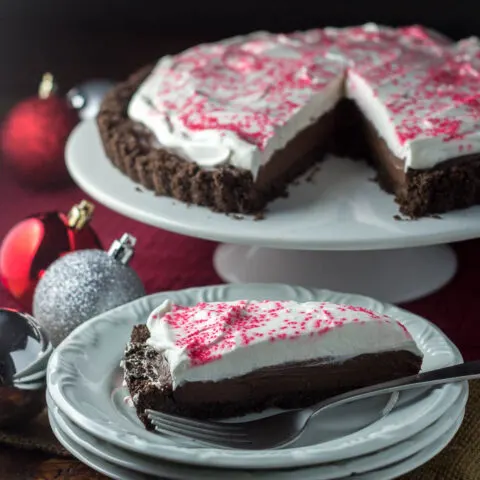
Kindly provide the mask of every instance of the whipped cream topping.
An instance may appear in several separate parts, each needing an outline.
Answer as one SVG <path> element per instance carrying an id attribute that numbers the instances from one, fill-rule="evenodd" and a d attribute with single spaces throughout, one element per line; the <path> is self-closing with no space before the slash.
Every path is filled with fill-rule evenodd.
<path id="1" fill-rule="evenodd" d="M 355 101 L 363 113 L 376 128 L 395 156 L 405 161 L 405 169 L 428 169 L 446 160 L 468 154 L 480 152 L 480 91 L 478 87 L 480 79 L 480 44 L 476 38 L 453 45 L 438 45 L 428 50 L 428 54 L 420 49 L 412 59 L 411 52 L 400 50 L 385 64 L 368 68 L 360 64 L 349 71 L 346 83 L 347 96 Z"/>
<path id="2" fill-rule="evenodd" d="M 275 151 L 281 149 L 302 130 L 316 121 L 335 105 L 343 95 L 353 99 L 385 140 L 394 154 L 405 162 L 405 170 L 430 168 L 452 157 L 480 152 L 480 94 L 478 88 L 480 69 L 480 46 L 477 38 L 468 39 L 454 44 L 438 34 L 418 26 L 396 29 L 370 24 L 342 29 L 330 28 L 291 33 L 287 35 L 259 32 L 210 44 L 199 45 L 177 55 L 162 58 L 132 98 L 128 111 L 130 118 L 146 125 L 155 135 L 160 145 L 205 168 L 228 164 L 251 171 L 254 177 Z"/>
<path id="3" fill-rule="evenodd" d="M 403 325 L 389 317 L 358 307 L 321 302 L 298 303 L 291 301 L 243 301 L 200 303 L 192 307 L 180 307 L 166 301 L 151 313 L 147 321 L 150 337 L 147 342 L 152 347 L 162 352 L 168 363 L 174 387 L 186 382 L 215 381 L 237 377 L 263 368 L 308 361 L 336 362 L 364 354 L 403 350 L 422 356 L 413 339 Z"/>

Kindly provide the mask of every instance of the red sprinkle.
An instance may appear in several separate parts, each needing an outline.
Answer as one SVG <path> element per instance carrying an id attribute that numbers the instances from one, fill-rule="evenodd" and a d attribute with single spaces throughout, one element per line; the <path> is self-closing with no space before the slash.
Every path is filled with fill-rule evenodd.
<path id="1" fill-rule="evenodd" d="M 361 307 L 323 303 L 305 303 L 265 301 L 259 302 L 238 301 L 238 302 L 202 303 L 192 307 L 173 307 L 171 312 L 164 315 L 160 320 L 166 322 L 174 335 L 176 347 L 185 349 L 192 366 L 199 366 L 220 359 L 224 353 L 253 344 L 265 341 L 272 343 L 279 341 L 293 341 L 301 337 L 312 339 L 316 336 L 323 336 L 331 330 L 341 328 L 348 323 L 356 323 L 365 324 L 372 321 L 387 323 L 396 323 L 390 318 Z"/>
<path id="2" fill-rule="evenodd" d="M 256 34 L 231 42 L 199 45 L 175 56 L 172 64 L 160 63 L 152 75 L 158 77 L 156 96 L 152 100 L 152 115 L 163 115 L 174 111 L 182 124 L 190 130 L 199 131 L 214 129 L 230 132 L 263 150 L 278 128 L 282 126 L 318 93 L 350 72 L 364 79 L 385 107 L 396 128 L 398 139 L 403 144 L 419 137 L 439 137 L 445 142 L 463 140 L 467 134 L 480 130 L 480 46 L 476 40 L 470 39 L 454 44 L 419 26 L 396 29 L 367 25 L 343 29 L 320 29 L 290 34 Z"/>

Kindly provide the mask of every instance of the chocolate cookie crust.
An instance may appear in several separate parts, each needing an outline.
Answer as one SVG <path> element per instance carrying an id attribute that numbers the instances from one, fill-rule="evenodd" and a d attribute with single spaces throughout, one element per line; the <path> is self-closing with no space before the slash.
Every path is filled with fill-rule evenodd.
<path id="1" fill-rule="evenodd" d="M 265 173 L 261 174 L 259 185 L 255 185 L 251 172 L 226 165 L 212 170 L 203 169 L 193 162 L 188 161 L 165 149 L 154 146 L 155 141 L 150 131 L 138 123 L 129 119 L 127 112 L 129 102 L 132 96 L 151 71 L 151 67 L 147 67 L 132 76 L 109 92 L 102 103 L 97 119 L 100 135 L 107 155 L 114 165 L 133 180 L 150 190 L 154 190 L 157 195 L 169 196 L 186 203 L 191 203 L 208 207 L 215 211 L 230 213 L 259 213 L 269 201 L 285 194 L 287 185 L 298 175 L 302 173 L 322 156 L 306 155 L 293 169 L 285 169 L 283 175 L 279 175 L 275 182 L 269 182 Z"/>
<path id="2" fill-rule="evenodd" d="M 298 134 L 285 148 L 275 153 L 266 166 L 262 167 L 255 182 L 250 171 L 227 165 L 208 170 L 202 168 L 167 149 L 158 147 L 152 134 L 147 128 L 129 118 L 127 112 L 130 99 L 151 71 L 150 65 L 110 90 L 103 102 L 97 120 L 100 134 L 107 156 L 115 166 L 134 181 L 162 196 L 169 196 L 181 201 L 207 207 L 215 211 L 227 213 L 256 214 L 262 211 L 271 200 L 286 195 L 288 186 L 293 180 L 323 158 L 325 153 L 330 152 L 352 157 L 367 159 L 377 170 L 379 184 L 387 191 L 394 194 L 401 213 L 413 218 L 442 213 L 480 204 L 480 155 L 463 156 L 446 161 L 432 169 L 403 171 L 403 161 L 392 154 L 373 126 L 366 120 L 354 103 L 349 100 L 341 100 L 334 109 L 326 114 L 317 122 Z"/>

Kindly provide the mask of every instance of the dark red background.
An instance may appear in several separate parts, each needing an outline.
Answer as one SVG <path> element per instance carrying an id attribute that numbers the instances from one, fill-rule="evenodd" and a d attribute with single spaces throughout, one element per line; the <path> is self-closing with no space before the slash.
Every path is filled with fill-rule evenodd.
<path id="1" fill-rule="evenodd" d="M 106 247 L 125 232 L 133 234 L 138 240 L 135 256 L 131 264 L 145 284 L 148 293 L 219 283 L 221 282 L 212 267 L 212 254 L 215 248 L 214 243 L 182 236 L 147 226 L 119 215 L 100 205 L 97 205 L 92 224 Z M 467 359 L 480 358 L 480 318 L 479 311 L 480 283 L 480 241 L 476 240 L 454 245 L 459 257 L 459 270 L 454 280 L 445 288 L 428 298 L 406 305 L 408 309 L 425 317 L 440 326 L 459 347 Z M 0 167 L 0 240 L 5 235 L 9 228 L 26 216 L 36 212 L 55 210 L 68 211 L 73 204 L 86 197 L 78 188 L 72 187 L 62 191 L 46 193 L 35 193 L 21 188 L 12 180 L 8 172 Z M 15 307 L 15 303 L 0 286 L 0 306 Z"/>

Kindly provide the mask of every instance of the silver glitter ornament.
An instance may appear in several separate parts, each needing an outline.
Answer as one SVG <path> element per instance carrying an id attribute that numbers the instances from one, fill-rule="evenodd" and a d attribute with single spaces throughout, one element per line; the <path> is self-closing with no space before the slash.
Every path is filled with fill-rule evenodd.
<path id="1" fill-rule="evenodd" d="M 78 112 L 80 119 L 85 120 L 94 118 L 98 114 L 101 103 L 105 95 L 115 84 L 109 80 L 103 79 L 98 79 L 85 82 L 71 89 L 67 94 L 67 98 L 72 107 Z"/>
<path id="2" fill-rule="evenodd" d="M 127 264 L 133 255 L 136 239 L 125 233 L 120 240 L 114 241 L 108 252 L 100 250 L 82 250 L 68 254 L 55 261 L 47 270 L 37 285 L 34 296 L 33 307 L 34 316 L 39 323 L 47 332 L 53 345 L 56 346 L 74 330 L 77 326 L 99 314 L 145 295 L 145 291 L 142 283 L 137 275 Z"/>

